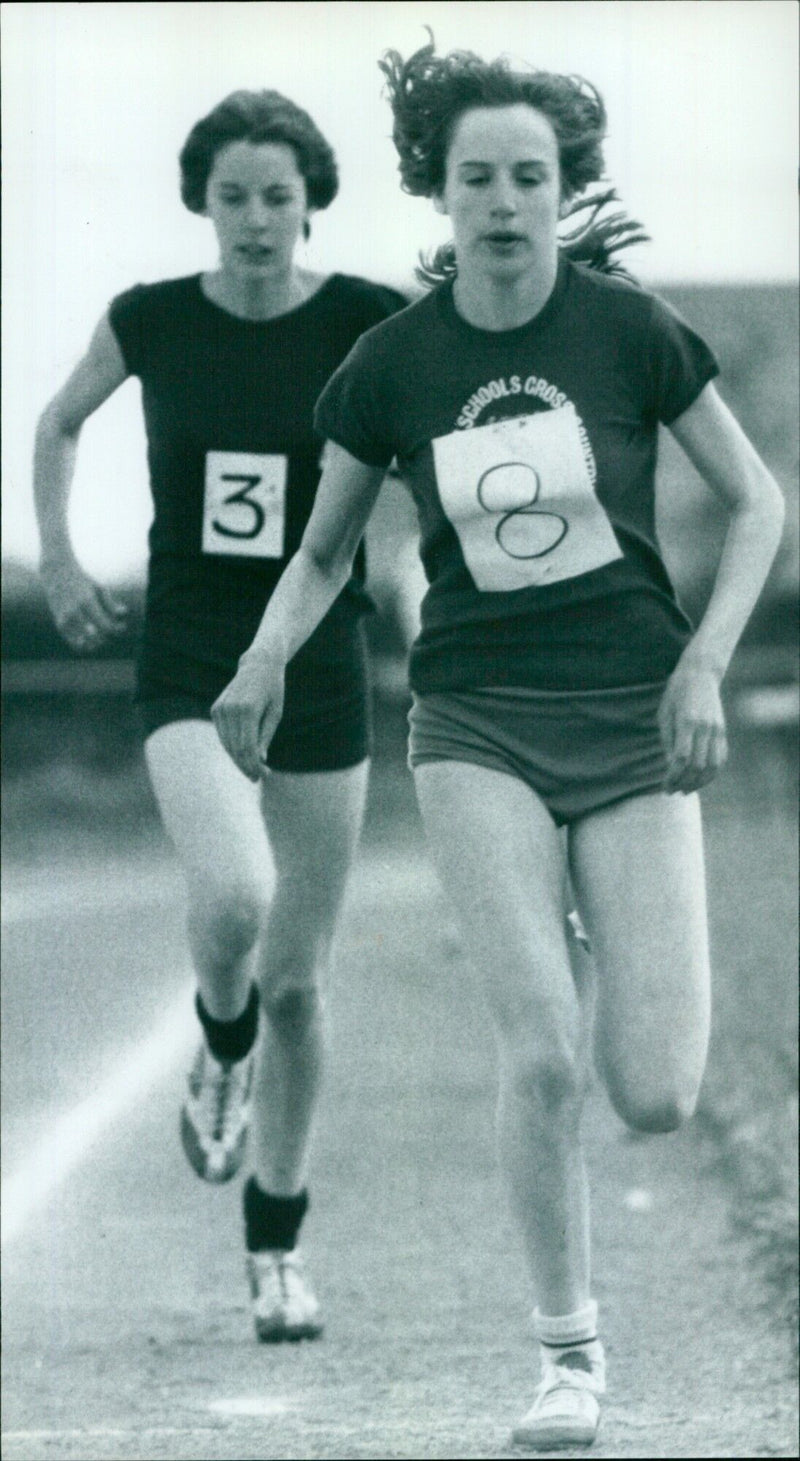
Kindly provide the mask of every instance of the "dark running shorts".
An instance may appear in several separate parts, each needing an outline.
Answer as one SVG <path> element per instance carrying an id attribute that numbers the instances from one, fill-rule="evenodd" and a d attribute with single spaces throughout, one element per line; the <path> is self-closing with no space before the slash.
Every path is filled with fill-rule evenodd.
<path id="1" fill-rule="evenodd" d="M 321 663 L 315 671 L 310 667 L 300 675 L 288 675 L 283 716 L 268 751 L 267 764 L 274 771 L 305 772 L 342 770 L 361 763 L 371 752 L 372 730 L 365 641 L 360 625 L 350 652 L 331 663 Z M 211 705 L 236 672 L 234 661 L 220 677 L 213 693 L 194 694 L 141 672 L 137 699 L 146 737 L 164 725 L 185 719 L 211 719 Z"/>
<path id="2" fill-rule="evenodd" d="M 584 692 L 555 692 L 501 687 L 415 696 L 409 716 L 409 764 L 412 768 L 426 763 L 448 760 L 464 761 L 517 776 L 535 791 L 559 826 L 631 796 L 660 790 L 667 769 L 657 724 L 657 710 L 666 685 L 660 683 Z"/>

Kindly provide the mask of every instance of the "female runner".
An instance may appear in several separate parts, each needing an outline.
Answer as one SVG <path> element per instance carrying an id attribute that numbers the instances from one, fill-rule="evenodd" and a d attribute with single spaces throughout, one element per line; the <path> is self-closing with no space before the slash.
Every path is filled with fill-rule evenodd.
<path id="1" fill-rule="evenodd" d="M 254 1107 L 253 1172 L 243 1191 L 246 1243 L 256 1329 L 263 1341 L 317 1335 L 321 1314 L 296 1248 L 305 1206 L 309 1137 L 321 1076 L 324 1033 L 320 992 L 364 806 L 369 735 L 362 614 L 367 606 L 361 553 L 289 673 L 283 719 L 269 751 L 272 774 L 257 793 L 224 755 L 209 710 L 253 636 L 268 598 L 303 535 L 318 485 L 322 442 L 313 430 L 313 402 L 361 333 L 406 303 L 397 293 L 352 276 L 313 274 L 297 266 L 294 253 L 314 211 L 329 206 L 339 187 L 334 154 L 306 112 L 278 93 L 238 91 L 193 127 L 180 156 L 182 199 L 189 210 L 212 220 L 219 248 L 219 267 L 201 275 L 138 286 L 116 298 L 98 325 L 86 355 L 41 416 L 36 443 L 35 492 L 42 544 L 41 576 L 56 625 L 72 648 L 91 651 L 124 625 L 122 606 L 82 570 L 71 547 L 66 510 L 77 438 L 84 421 L 132 374 L 141 378 L 154 505 L 144 633 L 138 665 L 138 695 L 146 732 L 146 758 L 159 809 L 187 876 L 189 942 L 198 980 L 197 1011 L 204 1032 L 180 1118 L 183 1146 L 194 1169 L 209 1182 L 226 1182 L 242 1163 L 252 1100 Z M 257 1050 L 260 1005 L 265 1027 Z"/>
<path id="2" fill-rule="evenodd" d="M 519 72 L 460 51 L 438 58 L 429 45 L 404 64 L 395 52 L 385 59 L 403 185 L 450 217 L 455 249 L 434 291 L 362 337 L 321 396 L 315 422 L 331 445 L 311 520 L 232 683 L 211 709 L 221 739 L 241 770 L 256 780 L 284 705 L 284 671 L 346 581 L 386 466 L 394 455 L 417 503 L 428 588 L 411 663 L 410 760 L 435 864 L 461 918 L 471 955 L 485 976 L 499 1052 L 499 1146 L 531 1269 L 542 1372 L 532 1407 L 514 1431 L 515 1442 L 536 1448 L 590 1443 L 596 1434 L 605 1367 L 590 1283 L 587 1187 L 581 1144 L 580 1009 L 565 936 L 563 825 L 569 872 L 598 966 L 595 1058 L 616 1110 L 637 1131 L 671 1131 L 693 1111 L 703 1071 L 709 1029 L 709 974 L 698 788 L 715 776 L 727 755 L 719 684 L 767 574 L 780 534 L 783 499 L 711 384 L 717 365 L 703 341 L 653 295 L 571 262 L 558 248 L 558 218 L 603 170 L 604 105 L 594 88 L 570 76 Z M 694 631 L 676 602 L 654 532 L 654 472 L 659 421 L 667 424 L 731 516 L 709 609 Z"/>

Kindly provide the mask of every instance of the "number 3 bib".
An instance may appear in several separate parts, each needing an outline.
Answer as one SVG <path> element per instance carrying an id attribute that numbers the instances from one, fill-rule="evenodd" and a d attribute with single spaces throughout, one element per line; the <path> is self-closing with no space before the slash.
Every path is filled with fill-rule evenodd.
<path id="1" fill-rule="evenodd" d="M 623 556 L 607 515 L 594 492 L 582 444 L 577 414 L 570 405 L 559 409 L 514 417 L 436 439 L 432 442 L 438 490 L 443 508 L 458 535 L 464 559 L 479 591 L 507 591 L 556 582 L 590 571 Z"/>
<path id="2" fill-rule="evenodd" d="M 202 545 L 204 553 L 269 558 L 284 557 L 285 503 L 287 459 L 284 455 L 213 451 L 206 454 L 206 466 Z"/>

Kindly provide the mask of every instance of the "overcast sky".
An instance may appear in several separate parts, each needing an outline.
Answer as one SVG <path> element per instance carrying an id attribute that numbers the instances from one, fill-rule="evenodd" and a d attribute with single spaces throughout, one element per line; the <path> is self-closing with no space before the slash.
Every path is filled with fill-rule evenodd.
<path id="1" fill-rule="evenodd" d="M 439 49 L 470 48 L 489 58 L 504 52 L 542 68 L 582 73 L 603 91 L 610 116 L 607 166 L 628 207 L 654 237 L 635 257 L 636 270 L 648 284 L 671 280 L 786 280 L 797 276 L 797 9 L 793 0 L 532 0 L 432 3 L 187 3 L 3 4 L 4 256 L 4 553 L 31 557 L 35 550 L 28 464 L 35 416 L 74 363 L 111 296 L 135 283 L 214 266 L 211 226 L 184 211 L 177 196 L 177 154 L 193 122 L 235 87 L 276 87 L 309 109 L 339 158 L 343 187 L 329 213 L 317 217 L 306 263 L 401 283 L 409 279 L 418 251 L 445 237 L 446 224 L 427 203 L 401 194 L 376 58 L 390 45 L 407 54 L 425 42 L 424 24 L 432 26 Z M 136 386 L 128 383 L 85 429 L 74 495 L 75 538 L 86 565 L 100 573 L 123 573 L 143 561 L 149 511 Z"/>

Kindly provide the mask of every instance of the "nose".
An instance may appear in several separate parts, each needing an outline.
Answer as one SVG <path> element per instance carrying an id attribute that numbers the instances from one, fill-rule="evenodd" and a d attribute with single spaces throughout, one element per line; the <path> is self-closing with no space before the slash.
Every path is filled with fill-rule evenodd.
<path id="1" fill-rule="evenodd" d="M 506 218 L 517 211 L 517 199 L 513 179 L 500 175 L 494 181 L 491 199 L 491 209 L 493 216 Z"/>
<path id="2" fill-rule="evenodd" d="M 248 226 L 253 229 L 261 229 L 266 226 L 269 220 L 269 207 L 263 200 L 256 196 L 249 199 L 245 210 L 245 219 Z"/>

